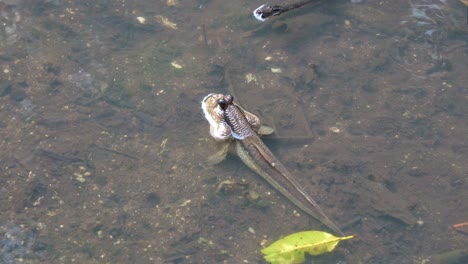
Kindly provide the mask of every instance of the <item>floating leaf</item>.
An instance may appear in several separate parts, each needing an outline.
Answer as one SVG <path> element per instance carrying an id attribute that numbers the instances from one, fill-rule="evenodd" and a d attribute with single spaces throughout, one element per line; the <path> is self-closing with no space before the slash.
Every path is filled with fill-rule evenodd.
<path id="1" fill-rule="evenodd" d="M 336 237 L 328 233 L 317 231 L 305 231 L 301 232 L 295 233 L 278 240 L 262 250 L 263 255 L 267 261 L 273 264 L 290 264 L 297 263 L 295 264 L 303 263 L 305 259 L 304 254 L 306 252 L 312 255 L 319 255 L 327 252 L 331 252 L 341 240 L 352 239 L 354 235 L 343 237 Z"/>

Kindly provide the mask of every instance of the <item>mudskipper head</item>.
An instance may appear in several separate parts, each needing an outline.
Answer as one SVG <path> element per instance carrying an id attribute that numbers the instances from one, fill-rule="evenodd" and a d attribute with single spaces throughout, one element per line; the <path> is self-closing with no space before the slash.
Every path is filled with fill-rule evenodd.
<path id="1" fill-rule="evenodd" d="M 217 141 L 225 141 L 231 139 L 231 130 L 229 126 L 224 119 L 224 112 L 229 105 L 231 104 L 235 105 L 240 108 L 242 112 L 254 131 L 258 132 L 261 134 L 271 134 L 274 130 L 268 127 L 262 126 L 260 119 L 255 115 L 247 111 L 240 106 L 234 101 L 234 97 L 231 95 L 226 95 L 220 94 L 210 93 L 202 99 L 201 106 L 205 117 L 210 124 L 210 133 L 213 138 Z M 259 131 L 262 127 L 263 131 Z"/>
<path id="2" fill-rule="evenodd" d="M 217 141 L 224 141 L 230 139 L 231 133 L 229 126 L 224 122 L 223 114 L 223 110 L 220 105 L 219 100 L 224 101 L 226 96 L 222 94 L 217 94 L 211 93 L 204 97 L 201 103 L 201 107 L 204 113 L 205 117 L 210 124 L 210 133 L 213 138 Z"/>

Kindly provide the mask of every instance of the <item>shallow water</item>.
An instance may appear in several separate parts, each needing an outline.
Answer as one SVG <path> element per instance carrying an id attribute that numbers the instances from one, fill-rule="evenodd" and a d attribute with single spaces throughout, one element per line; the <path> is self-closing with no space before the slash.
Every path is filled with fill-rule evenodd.
<path id="1" fill-rule="evenodd" d="M 206 159 L 217 150 L 200 109 L 200 100 L 210 92 L 234 94 L 239 103 L 276 129 L 275 135 L 265 138 L 265 142 L 332 219 L 340 225 L 346 234 L 358 234 L 357 238 L 340 244 L 335 253 L 308 259 L 314 263 L 422 263 L 443 260 L 444 254 L 466 247 L 468 237 L 451 226 L 468 221 L 468 146 L 467 47 L 468 35 L 466 6 L 460 1 L 328 1 L 259 23 L 250 14 L 263 1 L 176 1 L 173 7 L 163 1 L 48 1 L 0 1 L 0 173 L 0 263 L 262 263 L 261 246 L 288 234 L 305 230 L 329 230 L 301 212 L 233 156 L 214 166 L 207 166 Z M 227 180 L 239 183 L 225 192 L 217 192 L 218 184 Z M 261 202 L 248 200 L 251 193 L 260 194 Z"/>

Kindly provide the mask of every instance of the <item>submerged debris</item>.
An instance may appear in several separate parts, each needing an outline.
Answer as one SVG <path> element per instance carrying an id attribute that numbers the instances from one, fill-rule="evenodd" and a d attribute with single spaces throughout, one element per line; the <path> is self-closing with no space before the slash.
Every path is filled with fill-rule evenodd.
<path id="1" fill-rule="evenodd" d="M 139 16 L 135 18 L 137 19 L 137 21 L 141 24 L 145 24 L 146 22 L 146 18 L 144 17 Z"/>
<path id="2" fill-rule="evenodd" d="M 176 6 L 177 5 L 177 1 L 175 0 L 166 0 L 166 5 L 169 6 Z"/>
<path id="3" fill-rule="evenodd" d="M 158 16 L 155 16 L 156 21 L 163 26 L 169 29 L 176 30 L 177 28 L 177 24 L 170 21 L 168 18 L 161 15 L 156 15 Z"/>

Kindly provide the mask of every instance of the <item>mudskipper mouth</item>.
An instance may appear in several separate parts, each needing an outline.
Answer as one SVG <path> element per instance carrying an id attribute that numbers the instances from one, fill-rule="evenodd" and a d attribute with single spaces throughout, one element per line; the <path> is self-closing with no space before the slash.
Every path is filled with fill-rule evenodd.
<path id="1" fill-rule="evenodd" d="M 201 107 L 203 111 L 205 117 L 212 127 L 213 126 L 219 125 L 219 123 L 223 122 L 222 111 L 222 110 L 218 105 L 217 101 L 224 96 L 220 94 L 218 94 L 211 93 L 206 96 L 203 99 L 201 103 Z"/>
<path id="2" fill-rule="evenodd" d="M 205 119 L 209 122 L 210 126 L 210 135 L 217 141 L 223 141 L 228 140 L 231 136 L 230 129 L 228 125 L 224 122 L 223 115 L 223 111 L 218 104 L 218 100 L 224 97 L 224 94 L 219 94 L 211 93 L 204 97 L 201 103 L 201 107 L 203 111 Z"/>
<path id="3" fill-rule="evenodd" d="M 209 94 L 203 98 L 202 103 L 203 104 L 204 103 L 214 95 L 216 94 L 213 93 L 211 93 Z"/>
<path id="4" fill-rule="evenodd" d="M 258 20 L 263 22 L 264 21 L 269 17 L 265 16 L 265 12 L 262 10 L 265 6 L 265 4 L 264 4 L 260 6 L 253 11 L 253 16 Z"/>

